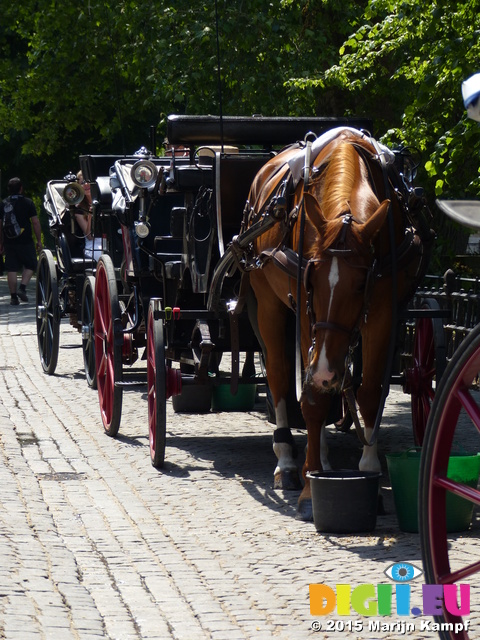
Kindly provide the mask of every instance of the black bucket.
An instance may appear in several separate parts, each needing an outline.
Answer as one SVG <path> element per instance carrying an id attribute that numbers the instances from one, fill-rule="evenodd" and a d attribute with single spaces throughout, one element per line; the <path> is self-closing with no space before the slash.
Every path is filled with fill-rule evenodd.
<path id="1" fill-rule="evenodd" d="M 311 485 L 313 515 L 315 527 L 319 533 L 350 533 L 374 531 L 376 524 L 380 473 L 349 470 L 313 472 L 307 474 Z"/>

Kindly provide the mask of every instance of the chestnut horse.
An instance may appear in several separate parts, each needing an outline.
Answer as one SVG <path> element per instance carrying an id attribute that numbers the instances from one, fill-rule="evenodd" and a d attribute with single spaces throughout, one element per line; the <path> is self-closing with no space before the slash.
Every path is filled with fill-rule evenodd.
<path id="1" fill-rule="evenodd" d="M 284 206 L 285 214 L 279 222 L 254 241 L 255 268 L 250 272 L 250 282 L 256 296 L 258 329 L 263 344 L 267 377 L 275 408 L 274 450 L 278 460 L 274 475 L 276 488 L 300 488 L 301 484 L 292 452 L 293 440 L 287 418 L 287 400 L 291 364 L 285 345 L 296 337 L 286 332 L 288 314 L 294 309 L 301 319 L 301 353 L 305 371 L 301 401 L 301 407 L 307 430 L 306 460 L 303 469 L 304 485 L 298 504 L 299 518 L 312 520 L 311 495 L 307 472 L 330 469 L 324 429 L 333 395 L 342 391 L 350 351 L 361 335 L 363 360 L 363 379 L 357 394 L 357 401 L 364 423 L 365 445 L 359 465 L 361 470 L 380 470 L 376 444 L 369 444 L 381 399 L 383 378 L 392 329 L 392 272 L 390 241 L 394 230 L 396 247 L 402 255 L 395 272 L 396 296 L 400 305 L 412 296 L 418 281 L 422 262 L 421 250 L 410 250 L 416 243 L 412 241 L 406 251 L 406 218 L 404 208 L 395 190 L 390 188 L 378 156 L 388 151 L 358 131 L 342 128 L 329 136 L 329 141 L 312 154 L 308 191 L 301 172 L 291 176 L 298 164 L 302 170 L 304 153 L 298 145 L 281 152 L 262 167 L 253 181 L 246 210 L 247 226 L 258 220 L 269 207 Z M 299 256 L 303 254 L 301 300 L 297 300 L 297 271 Z M 302 208 L 305 214 L 303 234 L 300 229 Z M 299 251 L 299 238 L 303 235 L 303 250 Z M 389 216 L 394 218 L 389 230 Z"/>

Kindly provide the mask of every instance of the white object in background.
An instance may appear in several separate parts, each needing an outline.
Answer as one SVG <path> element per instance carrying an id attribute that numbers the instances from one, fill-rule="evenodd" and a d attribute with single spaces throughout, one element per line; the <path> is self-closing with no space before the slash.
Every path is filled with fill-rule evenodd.
<path id="1" fill-rule="evenodd" d="M 462 94 L 467 113 L 470 118 L 480 122 L 480 73 L 476 73 L 462 83 Z"/>

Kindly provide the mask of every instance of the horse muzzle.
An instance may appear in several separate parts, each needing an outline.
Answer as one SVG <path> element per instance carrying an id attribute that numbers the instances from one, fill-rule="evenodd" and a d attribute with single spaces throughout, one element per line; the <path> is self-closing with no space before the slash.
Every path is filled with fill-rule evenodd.
<path id="1" fill-rule="evenodd" d="M 314 392 L 321 393 L 336 393 L 341 390 L 345 369 L 345 359 L 336 362 L 333 366 L 326 355 L 325 342 L 322 346 L 316 358 L 315 357 L 315 339 L 308 352 L 308 365 L 306 371 L 305 385 L 306 389 L 310 395 Z"/>
<path id="2" fill-rule="evenodd" d="M 323 393 L 336 392 L 340 390 L 343 377 L 343 373 L 331 370 L 327 368 L 325 369 L 317 367 L 309 367 L 306 376 L 306 384 L 319 392 Z"/>

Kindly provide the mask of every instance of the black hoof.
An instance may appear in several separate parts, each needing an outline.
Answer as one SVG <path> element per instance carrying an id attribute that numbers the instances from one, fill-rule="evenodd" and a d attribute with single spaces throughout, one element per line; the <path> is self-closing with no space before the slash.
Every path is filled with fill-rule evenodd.
<path id="1" fill-rule="evenodd" d="M 296 519 L 309 522 L 313 522 L 313 514 L 312 503 L 311 499 L 305 499 L 298 503 Z"/>
<path id="2" fill-rule="evenodd" d="M 280 489 L 292 491 L 293 490 L 298 490 L 302 488 L 298 471 L 297 468 L 293 470 L 285 470 L 281 472 L 275 474 L 274 479 L 274 489 Z"/>

